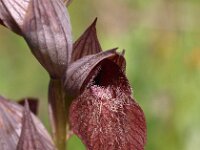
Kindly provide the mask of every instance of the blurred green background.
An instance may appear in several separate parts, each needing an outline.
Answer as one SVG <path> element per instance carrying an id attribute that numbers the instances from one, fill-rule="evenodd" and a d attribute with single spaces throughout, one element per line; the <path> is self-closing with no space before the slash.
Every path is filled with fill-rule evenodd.
<path id="1" fill-rule="evenodd" d="M 85 30 L 95 17 L 99 17 L 97 26 L 99 38 L 105 50 L 115 47 L 122 49 L 126 49 L 127 69 L 127 75 L 133 88 L 134 96 L 145 112 L 147 123 L 148 137 L 146 150 L 199 150 L 200 144 L 200 0 L 153 0 L 149 1 L 145 0 L 103 0 L 99 1 L 95 0 L 75 0 L 69 7 L 73 29 L 74 41 Z M 32 55 L 24 40 L 4 27 L 0 27 L 0 94 L 5 97 L 16 100 L 28 96 L 37 97 L 41 100 L 40 104 L 40 117 L 46 126 L 50 129 L 48 122 L 47 111 L 47 90 L 49 78 L 46 72 Z M 78 138 L 74 136 L 68 142 L 69 150 L 83 150 L 85 149 Z"/>

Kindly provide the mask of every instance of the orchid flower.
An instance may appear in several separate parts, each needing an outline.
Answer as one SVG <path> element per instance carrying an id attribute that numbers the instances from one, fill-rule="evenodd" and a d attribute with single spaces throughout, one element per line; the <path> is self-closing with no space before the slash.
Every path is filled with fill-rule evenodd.
<path id="1" fill-rule="evenodd" d="M 5 150 L 65 150 L 67 138 L 71 132 L 77 135 L 83 142 L 88 150 L 144 150 L 146 139 L 146 125 L 144 113 L 140 107 L 132 96 L 132 91 L 128 80 L 126 76 L 126 61 L 124 57 L 125 51 L 117 52 L 117 48 L 105 51 L 103 51 L 99 42 L 96 31 L 96 27 L 97 18 L 93 22 L 76 42 L 72 45 L 71 26 L 69 16 L 65 5 L 69 5 L 71 1 L 67 0 L 0 0 L 0 24 L 10 29 L 24 38 L 31 50 L 33 54 L 49 74 L 50 78 L 48 96 L 50 121 L 52 128 L 52 139 L 42 124 L 32 112 L 36 112 L 35 102 L 27 101 L 22 101 L 19 103 L 12 102 L 0 96 L 0 146 Z M 20 104 L 24 104 L 23 108 Z"/>

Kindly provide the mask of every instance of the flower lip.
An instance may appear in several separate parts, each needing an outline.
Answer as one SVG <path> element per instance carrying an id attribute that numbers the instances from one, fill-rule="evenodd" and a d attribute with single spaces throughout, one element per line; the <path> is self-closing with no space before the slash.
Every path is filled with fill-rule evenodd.
<path id="1" fill-rule="evenodd" d="M 146 142 L 146 126 L 144 114 L 142 110 L 138 104 L 134 100 L 131 95 L 131 89 L 129 85 L 128 80 L 123 72 L 118 65 L 109 59 L 105 59 L 105 60 L 99 63 L 100 71 L 97 66 L 98 71 L 93 79 L 93 83 L 83 90 L 83 91 L 72 103 L 70 109 L 70 121 L 73 132 L 81 138 L 83 142 L 87 147 L 88 150 L 101 149 L 107 150 L 111 149 L 128 150 L 144 150 L 144 146 Z"/>

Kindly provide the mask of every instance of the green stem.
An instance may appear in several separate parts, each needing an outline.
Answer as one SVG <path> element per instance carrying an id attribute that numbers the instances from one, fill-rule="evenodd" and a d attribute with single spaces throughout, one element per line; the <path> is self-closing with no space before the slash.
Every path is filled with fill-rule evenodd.
<path id="1" fill-rule="evenodd" d="M 49 89 L 49 112 L 52 126 L 53 134 L 53 138 L 57 147 L 58 150 L 66 150 L 66 143 L 67 127 L 67 123 L 68 107 L 66 103 L 66 96 L 63 85 L 61 80 L 57 79 L 52 79 L 50 80 Z"/>

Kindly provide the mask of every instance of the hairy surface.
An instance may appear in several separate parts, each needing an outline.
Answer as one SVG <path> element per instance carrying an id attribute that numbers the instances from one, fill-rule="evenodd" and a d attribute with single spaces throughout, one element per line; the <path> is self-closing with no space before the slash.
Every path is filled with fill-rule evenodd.
<path id="1" fill-rule="evenodd" d="M 88 89 L 80 96 L 73 103 L 71 107 L 71 119 L 73 131 L 80 137 L 87 146 L 89 150 L 143 150 L 144 148 L 146 129 L 144 115 L 140 107 L 131 97 L 126 95 L 120 88 L 114 89 L 111 85 L 105 88 L 103 87 L 93 86 Z"/>
<path id="2" fill-rule="evenodd" d="M 143 150 L 146 140 L 146 124 L 143 112 L 139 105 L 135 102 L 131 96 L 131 90 L 127 80 L 125 76 L 118 66 L 114 63 L 109 60 L 105 60 L 100 66 L 101 68 L 99 72 L 94 80 L 93 84 L 89 87 L 79 96 L 73 101 L 70 110 L 70 118 L 71 126 L 75 134 L 77 134 L 83 141 L 89 150 Z"/>

